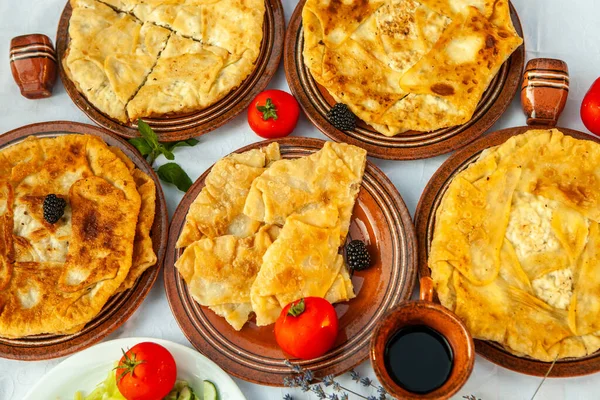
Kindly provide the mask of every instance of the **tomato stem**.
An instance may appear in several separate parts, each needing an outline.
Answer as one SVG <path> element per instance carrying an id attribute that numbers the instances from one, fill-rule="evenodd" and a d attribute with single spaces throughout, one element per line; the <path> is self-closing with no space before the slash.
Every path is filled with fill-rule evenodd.
<path id="1" fill-rule="evenodd" d="M 287 314 L 296 317 L 302 314 L 305 310 L 305 302 L 303 297 L 300 301 L 290 307 Z"/>
<path id="2" fill-rule="evenodd" d="M 144 363 L 146 361 L 142 360 L 140 361 L 136 360 L 136 355 L 137 354 L 133 353 L 129 356 L 122 348 L 122 351 L 124 358 L 123 362 L 118 364 L 114 369 L 117 370 L 122 369 L 123 371 L 117 379 L 117 383 L 121 381 L 128 373 L 131 373 L 132 377 L 135 376 L 134 371 L 137 366 Z"/>
<path id="3" fill-rule="evenodd" d="M 273 120 L 278 120 L 277 109 L 270 98 L 267 98 L 266 103 L 264 106 L 257 105 L 258 112 L 262 112 L 263 116 L 262 117 L 264 121 L 266 121 L 270 118 L 273 118 Z"/>

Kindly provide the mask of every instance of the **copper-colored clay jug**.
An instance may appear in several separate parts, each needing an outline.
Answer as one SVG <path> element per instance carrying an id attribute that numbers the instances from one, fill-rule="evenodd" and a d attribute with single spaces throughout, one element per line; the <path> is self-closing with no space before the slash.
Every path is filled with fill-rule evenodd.
<path id="1" fill-rule="evenodd" d="M 13 78 L 19 87 L 22 95 L 27 98 L 32 99 L 46 98 L 51 96 L 53 87 L 56 80 L 57 68 L 57 60 L 55 51 L 51 41 L 46 35 L 40 34 L 31 34 L 16 37 L 11 40 L 10 51 L 10 61 Z"/>
<path id="2" fill-rule="evenodd" d="M 535 126 L 552 127 L 556 126 L 560 115 L 564 109 L 567 99 L 569 91 L 569 74 L 567 64 L 562 60 L 543 58 L 537 58 L 529 61 L 526 67 L 521 92 L 521 99 L 522 107 L 527 117 L 527 125 Z"/>

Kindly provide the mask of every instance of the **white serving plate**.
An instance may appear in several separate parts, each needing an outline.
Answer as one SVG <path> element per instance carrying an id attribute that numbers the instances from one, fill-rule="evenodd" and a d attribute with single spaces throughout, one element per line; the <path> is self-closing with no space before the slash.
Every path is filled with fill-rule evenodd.
<path id="1" fill-rule="evenodd" d="M 100 383 L 105 380 L 109 372 L 122 355 L 121 349 L 128 349 L 141 342 L 154 342 L 163 346 L 171 352 L 177 364 L 177 378 L 187 381 L 198 394 L 202 397 L 202 382 L 206 379 L 212 381 L 217 387 L 220 400 L 246 400 L 244 396 L 232 378 L 216 364 L 195 350 L 179 344 L 164 340 L 148 338 L 123 338 L 98 344 L 71 356 L 60 363 L 43 377 L 29 392 L 23 400 L 37 400 L 41 399 L 62 400 L 73 400 L 75 392 L 80 391 L 87 395 Z"/>

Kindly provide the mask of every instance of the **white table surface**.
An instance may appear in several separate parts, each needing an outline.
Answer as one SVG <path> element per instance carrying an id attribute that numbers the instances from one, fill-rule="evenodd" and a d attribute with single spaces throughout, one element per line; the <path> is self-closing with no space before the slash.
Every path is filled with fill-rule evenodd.
<path id="1" fill-rule="evenodd" d="M 579 117 L 579 106 L 587 89 L 600 73 L 600 25 L 597 20 L 600 10 L 600 2 L 595 0 L 580 0 L 569 2 L 562 0 L 513 0 L 523 24 L 526 44 L 527 58 L 546 57 L 560 58 L 568 62 L 571 78 L 571 89 L 566 108 L 560 122 L 561 126 L 586 131 Z M 10 73 L 8 57 L 10 39 L 18 35 L 32 33 L 45 33 L 54 39 L 58 21 L 66 0 L 0 0 L 0 53 L 6 56 L 0 64 L 0 133 L 31 123 L 55 120 L 65 120 L 92 123 L 71 101 L 60 82 L 56 84 L 52 98 L 34 101 L 21 97 Z M 200 144 L 193 148 L 179 148 L 176 152 L 176 159 L 187 171 L 193 180 L 220 158 L 238 148 L 260 140 L 247 125 L 245 112 L 227 124 L 200 139 Z M 521 375 L 496 366 L 478 356 L 473 374 L 456 399 L 471 393 L 484 400 L 511 399 L 530 399 L 541 379 Z M 190 346 L 171 314 L 160 278 L 145 301 L 133 316 L 107 339 L 138 336 L 162 338 Z M 441 156 L 432 159 L 413 161 L 389 161 L 373 160 L 395 183 L 412 214 L 424 187 L 432 175 L 447 157 Z M 0 400 L 21 400 L 30 386 L 61 360 L 30 362 L 0 360 Z M 536 399 L 600 399 L 600 374 L 580 378 L 549 379 L 538 394 Z M 316 398 L 297 390 L 263 387 L 235 379 L 249 400 L 279 400 L 287 392 L 300 400 Z M 525 119 L 521 111 L 519 102 L 516 98 L 507 111 L 491 130 L 524 125 Z M 302 116 L 294 135 L 327 139 Z M 174 211 L 182 196 L 174 187 L 164 185 L 170 215 Z M 282 64 L 269 87 L 289 90 Z M 283 0 L 286 19 L 290 17 L 296 2 L 292 0 Z M 350 380 L 347 375 L 338 380 L 343 384 L 362 393 L 362 388 Z M 364 375 L 374 376 L 367 361 L 356 369 Z"/>

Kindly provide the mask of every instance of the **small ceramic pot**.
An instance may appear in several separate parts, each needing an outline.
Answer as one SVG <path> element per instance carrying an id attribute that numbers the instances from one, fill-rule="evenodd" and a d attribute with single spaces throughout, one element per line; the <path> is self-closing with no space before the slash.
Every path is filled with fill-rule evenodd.
<path id="1" fill-rule="evenodd" d="M 10 61 L 13 78 L 19 87 L 22 95 L 27 98 L 32 99 L 37 99 L 50 97 L 56 80 L 57 68 L 57 60 L 56 53 L 51 40 L 48 36 L 41 34 L 32 34 L 15 37 L 11 40 L 10 51 Z"/>
<path id="2" fill-rule="evenodd" d="M 555 127 L 566 103 L 569 92 L 569 76 L 567 64 L 562 60 L 543 58 L 531 59 L 526 66 L 521 92 L 521 101 L 522 107 L 527 117 L 527 125 L 536 126 Z"/>
<path id="3" fill-rule="evenodd" d="M 370 357 L 373 368 L 380 382 L 389 394 L 399 399 L 415 400 L 428 399 L 448 399 L 454 394 L 465 384 L 473 369 L 475 356 L 474 342 L 465 325 L 457 316 L 441 305 L 433 302 L 433 282 L 431 277 L 421 277 L 420 282 L 420 300 L 402 303 L 391 310 L 384 316 L 375 328 L 371 341 Z M 435 330 L 445 337 L 453 352 L 453 366 L 449 378 L 440 388 L 425 394 L 418 394 L 407 391 L 396 383 L 386 370 L 384 358 L 386 345 L 390 339 L 398 330 L 411 325 L 425 325 Z"/>

